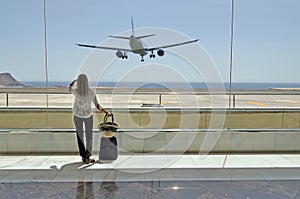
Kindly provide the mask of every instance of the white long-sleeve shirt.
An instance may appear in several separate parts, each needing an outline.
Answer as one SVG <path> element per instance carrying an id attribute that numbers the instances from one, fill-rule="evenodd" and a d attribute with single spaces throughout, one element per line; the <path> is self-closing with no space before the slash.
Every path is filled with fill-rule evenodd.
<path id="1" fill-rule="evenodd" d="M 71 88 L 71 93 L 73 93 L 75 97 L 73 108 L 73 112 L 75 116 L 83 118 L 88 118 L 93 114 L 92 109 L 92 102 L 96 107 L 98 103 L 98 102 L 95 91 L 91 89 L 87 96 L 81 96 L 77 93 L 76 89 Z M 98 106 L 101 108 L 102 108 L 100 105 Z"/>

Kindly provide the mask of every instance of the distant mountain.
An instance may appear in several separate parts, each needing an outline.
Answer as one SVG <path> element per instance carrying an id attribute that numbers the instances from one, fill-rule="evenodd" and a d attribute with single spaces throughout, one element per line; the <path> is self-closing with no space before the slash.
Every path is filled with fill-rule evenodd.
<path id="1" fill-rule="evenodd" d="M 0 86 L 24 86 L 23 84 L 19 82 L 9 73 L 0 73 Z"/>

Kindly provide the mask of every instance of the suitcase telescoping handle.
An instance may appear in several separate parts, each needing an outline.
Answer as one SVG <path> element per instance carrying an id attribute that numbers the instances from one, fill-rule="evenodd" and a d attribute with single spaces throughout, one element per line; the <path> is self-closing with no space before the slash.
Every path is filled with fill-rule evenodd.
<path id="1" fill-rule="evenodd" d="M 107 121 L 110 116 L 111 118 L 111 122 L 114 123 L 114 117 L 112 112 L 111 115 L 106 114 L 104 117 L 104 123 L 105 123 L 109 122 Z"/>

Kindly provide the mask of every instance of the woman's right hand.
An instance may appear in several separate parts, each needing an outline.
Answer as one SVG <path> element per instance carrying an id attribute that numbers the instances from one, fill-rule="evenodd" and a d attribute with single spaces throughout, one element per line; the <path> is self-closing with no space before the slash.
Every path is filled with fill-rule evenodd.
<path id="1" fill-rule="evenodd" d="M 78 80 L 76 79 L 72 81 L 69 85 L 69 87 L 73 87 L 74 83 Z"/>
<path id="2" fill-rule="evenodd" d="M 111 116 L 112 114 L 112 113 L 108 111 L 107 110 L 106 115 Z"/>

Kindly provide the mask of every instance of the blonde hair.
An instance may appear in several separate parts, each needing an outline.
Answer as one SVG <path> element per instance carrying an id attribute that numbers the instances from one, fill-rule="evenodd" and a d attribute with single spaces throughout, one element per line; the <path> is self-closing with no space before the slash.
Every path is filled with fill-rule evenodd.
<path id="1" fill-rule="evenodd" d="M 76 88 L 77 93 L 81 96 L 85 96 L 89 94 L 90 93 L 90 89 L 88 81 L 87 75 L 83 74 L 80 74 L 77 79 L 77 90 Z"/>

